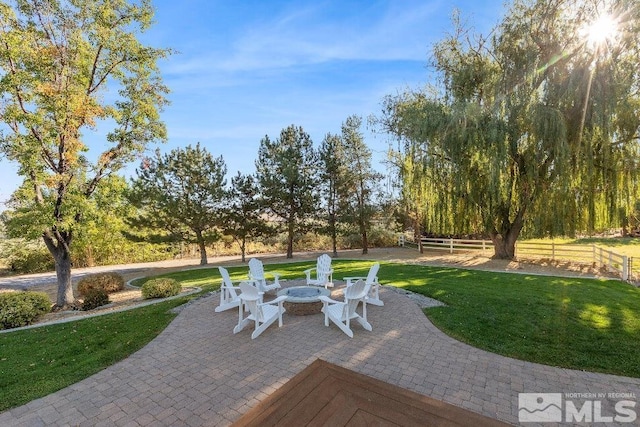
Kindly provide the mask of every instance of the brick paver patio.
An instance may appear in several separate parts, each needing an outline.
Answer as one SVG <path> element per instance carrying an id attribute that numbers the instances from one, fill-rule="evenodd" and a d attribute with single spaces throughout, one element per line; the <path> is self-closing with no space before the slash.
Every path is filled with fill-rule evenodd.
<path id="1" fill-rule="evenodd" d="M 251 330 L 247 329 L 236 335 L 231 333 L 238 316 L 236 309 L 215 314 L 216 297 L 207 297 L 188 305 L 160 336 L 129 358 L 63 390 L 0 414 L 0 426 L 35 426 L 70 425 L 93 426 L 181 425 L 190 426 L 229 425 L 318 358 L 428 396 L 510 423 L 518 424 L 518 392 L 555 393 L 633 393 L 640 397 L 640 379 L 622 377 L 556 368 L 507 358 L 476 349 L 448 337 L 433 326 L 416 304 L 407 297 L 383 288 L 381 292 L 385 307 L 368 307 L 373 333 L 354 325 L 354 338 L 350 339 L 334 326 L 324 327 L 322 315 L 300 316 L 285 315 L 283 328 L 272 326 L 254 341 L 250 339 Z"/>

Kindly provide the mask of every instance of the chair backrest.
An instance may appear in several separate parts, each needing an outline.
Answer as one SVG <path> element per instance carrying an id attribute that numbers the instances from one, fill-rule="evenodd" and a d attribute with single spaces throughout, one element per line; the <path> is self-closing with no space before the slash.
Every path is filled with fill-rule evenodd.
<path id="1" fill-rule="evenodd" d="M 366 283 L 360 279 L 356 283 L 346 289 L 345 294 L 345 300 L 346 304 L 344 308 L 343 315 L 343 320 L 346 320 L 346 318 L 352 318 L 360 301 L 364 299 L 367 293 L 366 290 Z"/>
<path id="2" fill-rule="evenodd" d="M 317 258 L 317 275 L 319 279 L 326 279 L 331 269 L 331 264 L 332 260 L 330 256 L 326 254 L 324 254 Z"/>
<path id="3" fill-rule="evenodd" d="M 242 281 L 239 285 L 241 291 L 240 297 L 249 310 L 252 315 L 260 322 L 264 322 L 264 317 L 259 303 L 260 297 L 258 289 L 254 286 L 250 284 Z"/>
<path id="4" fill-rule="evenodd" d="M 376 281 L 376 277 L 379 270 L 380 264 L 378 263 L 374 263 L 370 269 L 367 276 L 366 280 L 366 284 L 371 284 L 375 282 Z"/>
<path id="5" fill-rule="evenodd" d="M 227 292 L 235 298 L 237 297 L 237 294 L 235 289 L 234 289 L 232 281 L 226 268 L 220 267 L 218 267 L 220 274 L 222 278 L 222 287 L 226 288 Z"/>
<path id="6" fill-rule="evenodd" d="M 330 270 L 331 265 L 331 261 L 332 261 L 330 256 L 326 254 L 324 254 L 317 258 L 317 269 L 319 270 L 326 271 Z"/>
<path id="7" fill-rule="evenodd" d="M 255 258 L 251 258 L 248 263 L 249 267 L 250 273 L 251 278 L 255 280 L 264 280 L 264 268 L 262 263 L 259 259 Z"/>

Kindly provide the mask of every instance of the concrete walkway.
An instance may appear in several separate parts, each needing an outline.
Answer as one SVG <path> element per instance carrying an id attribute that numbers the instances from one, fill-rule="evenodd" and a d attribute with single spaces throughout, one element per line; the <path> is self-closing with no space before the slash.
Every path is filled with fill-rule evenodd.
<path id="1" fill-rule="evenodd" d="M 283 328 L 272 326 L 255 340 L 250 340 L 250 329 L 234 335 L 232 330 L 237 321 L 237 311 L 213 312 L 218 300 L 213 297 L 203 298 L 185 307 L 179 316 L 151 343 L 127 359 L 108 368 L 93 376 L 53 394 L 0 414 L 1 426 L 136 426 L 140 425 L 191 426 L 229 425 L 318 358 L 428 396 L 513 424 L 518 423 L 518 393 L 633 393 L 640 397 L 640 379 L 629 378 L 556 368 L 511 359 L 476 349 L 450 338 L 434 327 L 414 301 L 384 287 L 381 292 L 385 307 L 369 307 L 369 319 L 374 329 L 369 333 L 358 326 L 354 327 L 355 338 L 350 339 L 334 326 L 324 327 L 322 315 L 300 316 L 285 315 Z M 602 416 L 613 416 L 612 400 L 603 402 Z M 574 399 L 579 410 L 584 401 Z"/>

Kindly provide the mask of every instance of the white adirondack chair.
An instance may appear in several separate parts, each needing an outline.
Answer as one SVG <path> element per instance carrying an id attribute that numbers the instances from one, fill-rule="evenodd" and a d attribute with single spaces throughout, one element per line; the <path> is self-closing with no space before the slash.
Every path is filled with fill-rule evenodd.
<path id="1" fill-rule="evenodd" d="M 304 271 L 306 278 L 306 283 L 309 287 L 311 285 L 320 286 L 324 286 L 326 290 L 326 288 L 334 286 L 332 278 L 333 269 L 331 267 L 331 259 L 326 253 L 317 258 L 317 265 L 315 268 L 311 268 Z M 311 273 L 315 270 L 316 274 L 316 278 L 314 280 L 311 276 Z"/>
<path id="2" fill-rule="evenodd" d="M 356 320 L 365 330 L 372 331 L 372 325 L 367 321 L 366 302 L 366 297 L 369 287 L 364 281 L 360 280 L 345 290 L 344 302 L 339 302 L 331 299 L 325 296 L 318 297 L 323 303 L 323 311 L 325 315 L 325 326 L 329 326 L 329 320 L 336 324 L 341 330 L 351 338 L 353 337 L 353 332 L 350 327 L 351 320 Z M 362 300 L 362 316 L 356 312 L 357 307 Z"/>
<path id="3" fill-rule="evenodd" d="M 249 262 L 249 277 L 255 284 L 259 291 L 266 292 L 277 289 L 281 288 L 281 285 L 279 283 L 279 273 L 270 273 L 274 278 L 274 282 L 270 284 L 266 281 L 263 263 L 259 260 L 255 258 L 251 258 Z"/>
<path id="4" fill-rule="evenodd" d="M 379 287 L 380 285 L 378 281 L 377 275 L 380 265 L 379 263 L 374 263 L 371 267 L 366 277 L 347 277 L 343 278 L 346 282 L 347 288 L 351 287 L 354 282 L 358 280 L 365 280 L 365 282 L 369 287 L 369 291 L 367 297 L 367 303 L 379 306 L 384 306 L 384 302 L 379 298 Z"/>
<path id="5" fill-rule="evenodd" d="M 226 268 L 218 267 L 222 279 L 222 283 L 220 289 L 220 302 L 219 306 L 215 308 L 215 312 L 221 312 L 232 308 L 237 307 L 241 304 L 241 301 L 238 294 L 240 290 L 240 286 L 234 286 L 232 281 Z M 262 299 L 263 293 L 259 293 Z"/>
<path id="6" fill-rule="evenodd" d="M 234 286 L 230 278 L 228 271 L 222 267 L 218 267 L 220 274 L 222 278 L 222 283 L 220 289 L 220 302 L 219 306 L 215 308 L 215 312 L 221 312 L 232 308 L 237 307 L 242 303 L 239 297 L 238 292 L 240 288 Z"/>
<path id="7" fill-rule="evenodd" d="M 251 336 L 252 340 L 257 337 L 272 324 L 278 319 L 280 328 L 283 324 L 282 315 L 285 311 L 282 303 L 288 298 L 285 296 L 281 296 L 272 301 L 266 303 L 262 303 L 260 293 L 256 287 L 246 282 L 240 283 L 241 293 L 239 297 L 243 303 L 239 307 L 239 318 L 238 323 L 233 330 L 235 334 L 243 330 L 249 324 L 254 323 L 254 331 Z M 247 308 L 250 314 L 245 318 L 243 318 L 244 312 L 243 305 Z"/>

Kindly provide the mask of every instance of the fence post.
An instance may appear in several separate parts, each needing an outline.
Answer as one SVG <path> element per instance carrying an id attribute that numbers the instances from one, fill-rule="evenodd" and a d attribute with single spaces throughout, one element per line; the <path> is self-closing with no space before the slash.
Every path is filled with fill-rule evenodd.
<path id="1" fill-rule="evenodd" d="M 482 255 L 484 256 L 486 248 L 486 243 L 484 239 L 482 241 Z"/>
<path id="2" fill-rule="evenodd" d="M 555 261 L 555 242 L 553 241 L 551 242 L 552 248 L 552 252 L 551 250 L 552 254 L 551 254 L 552 256 L 552 261 Z"/>
<path id="3" fill-rule="evenodd" d="M 398 239 L 398 244 L 400 247 L 404 247 L 404 243 L 405 243 L 404 239 L 404 234 L 399 234 Z"/>
<path id="4" fill-rule="evenodd" d="M 598 267 L 601 267 L 603 264 L 603 258 L 602 253 L 603 249 L 600 247 L 598 247 L 599 251 L 598 255 Z"/>
<path id="5" fill-rule="evenodd" d="M 449 246 L 450 252 L 451 255 L 453 252 L 453 238 L 450 238 Z"/>
<path id="6" fill-rule="evenodd" d="M 593 262 L 594 268 L 596 265 L 596 248 L 595 244 L 592 244 L 592 250 Z"/>
<path id="7" fill-rule="evenodd" d="M 626 282 L 629 278 L 629 261 L 628 256 L 624 255 L 622 257 L 622 279 Z"/>

